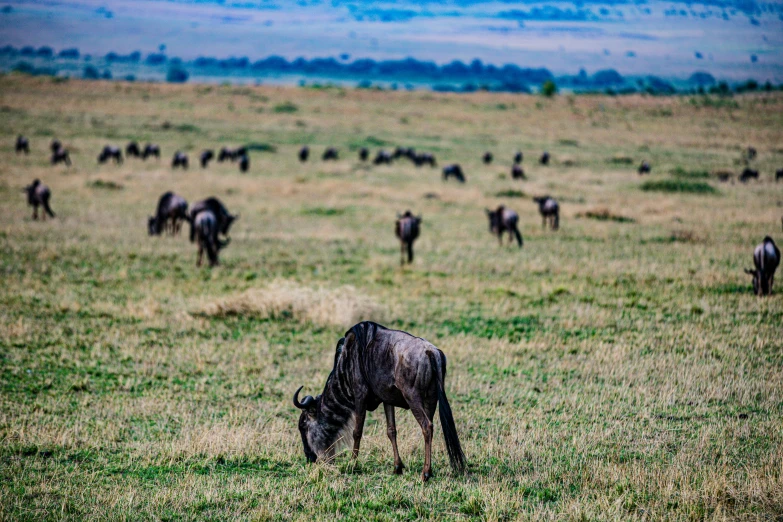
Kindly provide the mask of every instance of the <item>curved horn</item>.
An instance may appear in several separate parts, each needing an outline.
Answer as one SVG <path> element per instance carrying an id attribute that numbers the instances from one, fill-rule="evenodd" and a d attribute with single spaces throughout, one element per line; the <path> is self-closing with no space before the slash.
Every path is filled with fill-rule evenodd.
<path id="1" fill-rule="evenodd" d="M 293 397 L 293 402 L 295 406 L 299 409 L 308 409 L 315 400 L 312 396 L 309 395 L 304 398 L 302 402 L 299 402 L 298 397 L 300 391 L 302 390 L 303 386 L 300 386 L 295 393 Z"/>

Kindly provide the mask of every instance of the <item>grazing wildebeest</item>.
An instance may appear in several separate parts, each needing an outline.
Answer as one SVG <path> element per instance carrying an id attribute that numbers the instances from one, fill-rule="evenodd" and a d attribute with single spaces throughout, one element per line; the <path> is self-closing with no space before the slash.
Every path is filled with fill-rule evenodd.
<path id="1" fill-rule="evenodd" d="M 493 160 L 493 156 L 492 153 L 487 151 L 482 157 L 482 160 L 484 164 L 491 164 Z"/>
<path id="2" fill-rule="evenodd" d="M 322 160 L 325 161 L 334 160 L 338 160 L 338 150 L 332 147 L 328 147 L 324 152 L 322 156 Z"/>
<path id="3" fill-rule="evenodd" d="M 413 161 L 416 166 L 419 167 L 426 164 L 430 165 L 432 167 L 436 167 L 437 163 L 436 159 L 434 155 L 430 153 L 417 153 Z"/>
<path id="4" fill-rule="evenodd" d="M 66 164 L 67 166 L 71 166 L 71 162 L 69 154 L 67 150 L 61 146 L 52 153 L 51 160 L 52 166 L 62 162 Z"/>
<path id="5" fill-rule="evenodd" d="M 218 155 L 217 161 L 220 162 L 227 160 L 234 162 L 238 160 L 243 156 L 247 156 L 247 147 L 242 146 L 242 147 L 233 148 L 222 147 Z"/>
<path id="6" fill-rule="evenodd" d="M 546 150 L 541 156 L 539 160 L 540 164 L 543 165 L 548 165 L 550 159 L 550 155 Z"/>
<path id="7" fill-rule="evenodd" d="M 302 411 L 298 424 L 306 458 L 310 462 L 333 459 L 339 444 L 351 434 L 353 438 L 353 459 L 358 456 L 366 413 L 383 404 L 387 425 L 387 435 L 391 443 L 394 456 L 394 474 L 402 474 L 404 467 L 397 447 L 395 414 L 394 407 L 409 409 L 422 429 L 425 445 L 425 457 L 421 480 L 426 481 L 432 476 L 431 451 L 434 426 L 432 421 L 437 408 L 451 466 L 455 473 L 464 473 L 466 464 L 445 390 L 447 360 L 443 352 L 426 340 L 401 331 L 391 330 L 375 323 L 366 321 L 354 325 L 337 344 L 333 367 L 322 393 L 314 398 L 309 395 L 299 402 L 300 387 L 293 396 L 293 404 Z"/>
<path id="8" fill-rule="evenodd" d="M 29 154 L 29 140 L 25 137 L 21 135 L 18 135 L 15 145 L 15 152 L 18 154 L 23 152 L 25 155 Z"/>
<path id="9" fill-rule="evenodd" d="M 648 174 L 651 172 L 651 165 L 646 161 L 642 161 L 638 168 L 638 173 L 639 175 Z"/>
<path id="10" fill-rule="evenodd" d="M 524 171 L 521 167 L 520 165 L 515 163 L 512 167 L 511 171 L 511 175 L 513 179 L 526 179 L 526 177 Z"/>
<path id="11" fill-rule="evenodd" d="M 379 150 L 376 156 L 373 161 L 374 165 L 379 165 L 384 164 L 391 165 L 393 162 L 393 158 L 392 154 L 384 150 Z"/>
<path id="12" fill-rule="evenodd" d="M 745 272 L 753 276 L 753 288 L 756 295 L 760 296 L 771 295 L 775 272 L 780 262 L 782 254 L 771 237 L 766 236 L 761 244 L 756 247 L 753 255 L 755 270 L 746 269 Z"/>
<path id="13" fill-rule="evenodd" d="M 741 173 L 739 178 L 740 182 L 745 183 L 751 179 L 759 179 L 759 174 L 758 170 L 754 170 L 746 167 Z"/>
<path id="14" fill-rule="evenodd" d="M 757 156 L 757 150 L 753 147 L 747 147 L 745 155 L 748 161 L 750 161 L 754 160 Z"/>
<path id="15" fill-rule="evenodd" d="M 204 150 L 200 155 L 200 163 L 202 168 L 206 168 L 211 160 L 212 160 L 214 156 L 214 152 L 211 150 Z"/>
<path id="16" fill-rule="evenodd" d="M 547 195 L 546 196 L 533 198 L 533 201 L 537 203 L 539 207 L 539 211 L 542 217 L 542 226 L 545 228 L 548 220 L 552 230 L 557 230 L 559 227 L 559 206 L 558 201 Z"/>
<path id="17" fill-rule="evenodd" d="M 157 207 L 155 215 L 148 218 L 148 231 L 149 235 L 160 235 L 165 228 L 171 235 L 177 235 L 181 228 L 181 222 L 189 220 L 187 209 L 188 205 L 186 199 L 170 191 L 163 194 L 160 198 Z"/>
<path id="18" fill-rule="evenodd" d="M 518 151 L 514 156 L 513 160 L 515 164 L 519 164 L 522 163 L 523 159 L 523 153 L 520 151 Z"/>
<path id="19" fill-rule="evenodd" d="M 218 252 L 229 244 L 230 238 L 223 241 L 218 238 L 218 223 L 215 214 L 210 210 L 205 210 L 198 213 L 194 220 L 192 227 L 197 238 L 198 246 L 197 266 L 201 266 L 204 252 L 206 250 L 211 267 L 219 265 Z"/>
<path id="20" fill-rule="evenodd" d="M 715 172 L 715 174 L 716 178 L 717 177 L 720 182 L 726 182 L 730 181 L 733 177 L 733 173 L 729 171 L 719 171 Z"/>
<path id="21" fill-rule="evenodd" d="M 360 161 L 364 162 L 368 160 L 369 156 L 369 152 L 367 148 L 366 147 L 362 147 L 359 151 L 359 157 Z"/>
<path id="22" fill-rule="evenodd" d="M 523 239 L 521 234 L 518 229 L 518 222 L 519 218 L 517 213 L 501 205 L 494 211 L 484 209 L 489 219 L 489 228 L 491 233 L 497 235 L 500 244 L 502 247 L 502 236 L 504 232 L 508 232 L 510 244 L 516 238 L 519 247 L 522 248 L 523 244 Z"/>
<path id="23" fill-rule="evenodd" d="M 33 219 L 37 221 L 38 215 L 38 207 L 42 206 L 44 210 L 42 217 L 44 221 L 47 214 L 54 219 L 55 215 L 48 204 L 51 196 L 51 191 L 47 186 L 41 183 L 39 179 L 35 179 L 31 185 L 27 186 L 23 189 L 27 196 L 28 204 L 33 207 Z"/>
<path id="24" fill-rule="evenodd" d="M 249 156 L 245 154 L 246 155 L 242 155 L 239 159 L 239 167 L 240 171 L 244 173 L 248 171 L 250 163 L 249 160 Z"/>
<path id="25" fill-rule="evenodd" d="M 99 164 L 103 164 L 109 159 L 113 159 L 116 164 L 121 164 L 123 161 L 122 154 L 120 148 L 115 146 L 106 145 L 98 156 L 97 160 Z"/>
<path id="26" fill-rule="evenodd" d="M 125 151 L 127 157 L 135 157 L 137 158 L 141 156 L 141 151 L 139 146 L 136 141 L 130 141 L 126 147 Z"/>
<path id="27" fill-rule="evenodd" d="M 160 159 L 160 150 L 159 146 L 155 144 L 147 143 L 142 153 L 142 159 L 145 160 L 149 157 L 153 155 L 156 159 Z"/>
<path id="28" fill-rule="evenodd" d="M 208 210 L 212 212 L 217 220 L 218 232 L 227 236 L 232 223 L 239 218 L 239 215 L 231 215 L 221 201 L 214 197 L 210 197 L 198 202 L 193 205 L 190 210 L 190 241 L 194 242 L 196 238 L 196 232 L 193 224 L 195 219 L 200 212 Z"/>
<path id="29" fill-rule="evenodd" d="M 176 151 L 174 155 L 172 161 L 172 168 L 182 167 L 184 169 L 188 169 L 188 156 L 184 153 L 180 151 Z"/>
<path id="30" fill-rule="evenodd" d="M 447 181 L 449 177 L 453 177 L 463 184 L 466 180 L 461 168 L 459 164 L 452 164 L 444 167 L 442 173 L 443 180 Z"/>
<path id="31" fill-rule="evenodd" d="M 299 151 L 298 155 L 300 162 L 305 162 L 308 160 L 309 154 L 309 147 L 305 146 L 303 146 Z"/>
<path id="32" fill-rule="evenodd" d="M 401 265 L 404 265 L 405 259 L 405 252 L 407 251 L 408 262 L 411 263 L 414 257 L 413 246 L 413 242 L 418 238 L 420 230 L 420 225 L 422 221 L 422 216 L 415 216 L 408 210 L 401 216 L 398 214 L 395 226 L 395 233 L 401 243 Z"/>
<path id="33" fill-rule="evenodd" d="M 779 169 L 776 171 L 775 180 L 776 182 L 782 179 L 783 179 L 783 169 Z"/>

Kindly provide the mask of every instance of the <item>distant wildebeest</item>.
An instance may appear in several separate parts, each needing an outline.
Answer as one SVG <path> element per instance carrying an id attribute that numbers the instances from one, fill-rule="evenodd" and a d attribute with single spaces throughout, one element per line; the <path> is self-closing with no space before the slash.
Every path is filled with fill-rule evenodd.
<path id="1" fill-rule="evenodd" d="M 67 150 L 61 146 L 57 150 L 53 151 L 51 158 L 51 164 L 56 165 L 59 163 L 65 163 L 67 166 L 71 166 L 71 162 L 69 154 Z"/>
<path id="2" fill-rule="evenodd" d="M 217 161 L 222 162 L 228 160 L 234 162 L 238 160 L 243 156 L 247 156 L 247 147 L 241 147 L 233 148 L 222 147 L 218 154 Z"/>
<path id="3" fill-rule="evenodd" d="M 437 167 L 437 162 L 434 155 L 430 153 L 417 153 L 415 156 L 413 161 L 416 166 L 419 167 L 427 164 L 432 167 Z"/>
<path id="4" fill-rule="evenodd" d="M 172 168 L 180 167 L 187 170 L 189 164 L 188 160 L 188 156 L 184 153 L 180 151 L 176 151 L 172 159 Z"/>
<path id="5" fill-rule="evenodd" d="M 515 164 L 521 164 L 523 160 L 523 153 L 520 151 L 518 151 L 514 156 L 513 160 Z"/>
<path id="6" fill-rule="evenodd" d="M 459 164 L 452 164 L 444 167 L 442 173 L 443 180 L 447 181 L 449 177 L 453 177 L 463 184 L 466 180 L 465 177 Z"/>
<path id="7" fill-rule="evenodd" d="M 242 155 L 239 159 L 239 168 L 242 173 L 244 173 L 248 171 L 250 163 L 249 160 L 249 156 L 245 154 L 246 155 Z"/>
<path id="8" fill-rule="evenodd" d="M 15 145 L 15 152 L 18 154 L 23 152 L 26 156 L 30 152 L 29 145 L 29 140 L 25 137 L 21 135 L 18 135 Z"/>
<path id="9" fill-rule="evenodd" d="M 106 145 L 102 150 L 97 159 L 98 163 L 102 164 L 111 159 L 117 164 L 121 164 L 123 162 L 122 153 L 119 147 L 114 146 Z"/>
<path id="10" fill-rule="evenodd" d="M 776 182 L 782 179 L 783 179 L 783 169 L 779 169 L 776 171 L 775 180 Z"/>
<path id="11" fill-rule="evenodd" d="M 523 239 L 521 234 L 518 229 L 518 224 L 519 218 L 517 213 L 501 205 L 494 211 L 485 209 L 489 222 L 489 226 L 490 232 L 497 236 L 500 244 L 502 247 L 502 239 L 503 233 L 508 232 L 510 244 L 515 238 L 520 248 L 523 246 Z"/>
<path id="12" fill-rule="evenodd" d="M 745 152 L 745 156 L 748 161 L 750 161 L 754 160 L 757 156 L 757 150 L 753 147 L 748 147 Z"/>
<path id="13" fill-rule="evenodd" d="M 756 247 L 753 255 L 755 270 L 746 269 L 745 272 L 753 276 L 753 288 L 756 295 L 760 296 L 771 295 L 775 272 L 780 262 L 782 254 L 771 237 L 766 236 L 761 244 Z"/>
<path id="14" fill-rule="evenodd" d="M 230 237 L 224 241 L 218 238 L 218 223 L 215 214 L 210 210 L 205 210 L 197 214 L 192 225 L 192 230 L 194 230 L 198 245 L 197 266 L 201 266 L 204 252 L 206 250 L 210 265 L 213 267 L 219 265 L 218 255 L 219 251 L 227 246 L 230 241 Z"/>
<path id="15" fill-rule="evenodd" d="M 336 160 L 338 160 L 338 150 L 332 147 L 328 147 L 323 153 L 322 158 L 323 161 Z"/>
<path id="16" fill-rule="evenodd" d="M 515 163 L 512 167 L 511 171 L 511 175 L 513 179 L 526 179 L 525 173 L 523 169 L 522 169 L 520 165 Z"/>
<path id="17" fill-rule="evenodd" d="M 393 158 L 392 154 L 384 150 L 379 150 L 376 155 L 373 161 L 373 165 L 379 165 L 384 164 L 391 165 L 393 162 Z"/>
<path id="18" fill-rule="evenodd" d="M 651 165 L 646 161 L 642 161 L 638 168 L 638 173 L 639 175 L 648 174 L 651 172 Z"/>
<path id="19" fill-rule="evenodd" d="M 546 150 L 541 156 L 539 160 L 540 164 L 545 166 L 548 165 L 550 159 L 550 155 Z"/>
<path id="20" fill-rule="evenodd" d="M 190 220 L 191 225 L 190 232 L 190 241 L 194 242 L 196 238 L 196 231 L 193 225 L 195 219 L 199 213 L 207 210 L 213 213 L 217 221 L 218 228 L 218 232 L 227 236 L 231 227 L 232 223 L 238 219 L 240 215 L 231 215 L 221 201 L 218 198 L 210 197 L 195 203 L 190 210 Z"/>
<path id="21" fill-rule="evenodd" d="M 168 231 L 171 235 L 177 235 L 181 228 L 181 222 L 189 220 L 187 209 L 188 205 L 186 199 L 170 191 L 163 194 L 160 198 L 157 207 L 155 215 L 148 218 L 148 229 L 149 235 L 160 235 L 164 230 Z"/>
<path id="22" fill-rule="evenodd" d="M 717 177 L 720 182 L 725 182 L 723 183 L 730 181 L 733 177 L 733 173 L 729 171 L 718 171 L 713 174 Z"/>
<path id="23" fill-rule="evenodd" d="M 146 160 L 148 157 L 153 156 L 157 159 L 161 158 L 160 157 L 160 150 L 159 146 L 155 144 L 147 143 L 145 146 L 141 156 L 143 160 Z"/>
<path id="24" fill-rule="evenodd" d="M 402 157 L 411 157 L 416 154 L 413 148 L 409 148 L 398 146 L 395 150 L 393 154 L 394 159 L 398 159 Z"/>
<path id="25" fill-rule="evenodd" d="M 339 444 L 352 434 L 353 442 L 352 458 L 358 456 L 367 411 L 373 411 L 383 404 L 387 425 L 387 435 L 391 443 L 394 456 L 394 474 L 402 474 L 404 467 L 397 446 L 397 434 L 394 407 L 409 409 L 422 429 L 425 445 L 425 457 L 421 480 L 426 481 L 432 476 L 431 453 L 434 426 L 432 421 L 437 408 L 451 466 L 455 473 L 464 473 L 466 466 L 465 457 L 462 451 L 452 413 L 445 391 L 447 360 L 443 352 L 426 340 L 401 331 L 391 330 L 375 323 L 365 321 L 353 326 L 337 344 L 333 367 L 322 393 L 314 398 L 308 395 L 299 401 L 300 387 L 293 396 L 293 404 L 302 411 L 298 425 L 306 457 L 309 462 L 333 459 Z"/>
<path id="26" fill-rule="evenodd" d="M 305 146 L 304 146 L 299 150 L 298 157 L 300 161 L 301 162 L 305 162 L 308 160 L 309 154 L 309 147 Z"/>
<path id="27" fill-rule="evenodd" d="M 211 150 L 204 150 L 200 155 L 200 163 L 202 168 L 207 168 L 207 167 L 209 163 L 214 157 L 214 152 Z"/>
<path id="28" fill-rule="evenodd" d="M 492 163 L 493 159 L 493 157 L 492 153 L 487 151 L 482 157 L 482 159 L 483 163 L 488 165 Z"/>
<path id="29" fill-rule="evenodd" d="M 542 226 L 545 228 L 548 220 L 552 230 L 557 230 L 559 227 L 559 205 L 557 201 L 548 195 L 546 196 L 533 198 L 533 201 L 537 203 L 539 207 L 539 212 L 542 217 Z"/>
<path id="30" fill-rule="evenodd" d="M 141 151 L 139 146 L 136 141 L 132 141 L 127 144 L 125 151 L 127 157 L 135 157 L 137 158 L 141 156 Z"/>
<path id="31" fill-rule="evenodd" d="M 759 180 L 759 174 L 758 170 L 751 169 L 746 167 L 741 173 L 739 178 L 740 182 L 746 183 L 749 179 L 754 179 Z"/>
<path id="32" fill-rule="evenodd" d="M 364 162 L 368 160 L 369 156 L 369 152 L 367 148 L 366 147 L 362 147 L 359 151 L 359 157 L 360 161 Z"/>
<path id="33" fill-rule="evenodd" d="M 27 196 L 28 204 L 34 208 L 32 219 L 37 220 L 38 216 L 38 207 L 42 206 L 45 213 L 41 215 L 44 221 L 47 214 L 54 219 L 55 215 L 49 206 L 49 202 L 51 195 L 50 189 L 45 185 L 41 183 L 39 179 L 35 179 L 31 185 L 27 186 L 23 189 Z"/>
<path id="34" fill-rule="evenodd" d="M 402 216 L 398 214 L 395 226 L 395 233 L 401 243 L 401 265 L 404 265 L 406 252 L 407 250 L 408 264 L 412 262 L 414 258 L 413 245 L 414 241 L 418 238 L 420 230 L 420 225 L 422 221 L 422 216 L 414 216 L 410 211 L 406 211 Z"/>

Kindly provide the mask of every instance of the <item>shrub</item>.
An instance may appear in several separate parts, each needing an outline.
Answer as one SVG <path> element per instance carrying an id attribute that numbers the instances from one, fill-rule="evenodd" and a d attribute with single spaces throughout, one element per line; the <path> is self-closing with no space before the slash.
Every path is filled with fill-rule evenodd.
<path id="1" fill-rule="evenodd" d="M 95 80 L 99 79 L 100 75 L 99 71 L 95 66 L 91 65 L 86 65 L 83 71 L 83 78 L 91 80 Z"/>
<path id="2" fill-rule="evenodd" d="M 651 180 L 646 182 L 641 185 L 641 190 L 674 193 L 716 194 L 717 190 L 706 182 L 698 181 L 689 181 L 682 179 L 671 179 L 667 180 Z"/>
<path id="3" fill-rule="evenodd" d="M 167 72 L 166 81 L 172 83 L 184 83 L 188 81 L 189 75 L 187 71 L 180 65 L 175 65 L 170 66 Z"/>
<path id="4" fill-rule="evenodd" d="M 551 80 L 547 80 L 542 86 L 541 91 L 544 96 L 549 97 L 554 96 L 557 92 L 557 87 L 555 83 Z"/>
<path id="5" fill-rule="evenodd" d="M 288 101 L 285 102 L 274 107 L 274 112 L 279 113 L 293 113 L 298 111 L 298 107 L 294 104 Z"/>

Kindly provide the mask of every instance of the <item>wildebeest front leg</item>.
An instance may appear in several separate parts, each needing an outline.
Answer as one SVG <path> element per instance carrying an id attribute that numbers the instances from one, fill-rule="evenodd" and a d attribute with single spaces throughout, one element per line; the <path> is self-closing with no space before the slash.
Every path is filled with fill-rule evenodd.
<path id="1" fill-rule="evenodd" d="M 405 243 L 401 241 L 401 266 L 404 266 L 405 260 Z"/>
<path id="2" fill-rule="evenodd" d="M 199 242 L 198 254 L 197 261 L 197 266 L 200 267 L 202 263 L 203 253 L 203 246 L 201 242 Z"/>
<path id="3" fill-rule="evenodd" d="M 363 430 L 363 426 L 365 421 L 366 411 L 363 404 L 359 408 L 356 415 L 355 424 L 353 432 L 353 437 L 354 441 L 353 446 L 352 458 L 356 459 L 358 456 Z"/>
<path id="4" fill-rule="evenodd" d="M 32 208 L 34 208 L 33 213 L 33 220 L 37 220 L 38 218 L 38 206 L 36 205 Z"/>
<path id="5" fill-rule="evenodd" d="M 394 456 L 394 474 L 402 474 L 404 466 L 399 455 L 396 436 L 397 434 L 394 407 L 384 403 L 384 408 L 387 424 L 387 434 L 391 442 Z"/>

